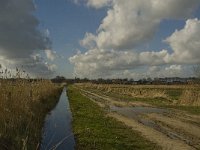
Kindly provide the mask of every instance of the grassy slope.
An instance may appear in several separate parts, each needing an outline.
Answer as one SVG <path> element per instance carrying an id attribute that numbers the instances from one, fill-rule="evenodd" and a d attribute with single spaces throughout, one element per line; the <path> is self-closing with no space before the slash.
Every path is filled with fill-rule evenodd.
<path id="1" fill-rule="evenodd" d="M 25 149 L 32 150 L 36 150 L 36 149 L 39 145 L 41 138 L 42 130 L 46 114 L 52 109 L 54 108 L 59 99 L 60 94 L 62 89 L 60 88 L 51 93 L 51 94 L 47 97 L 38 101 L 30 103 L 31 104 L 26 106 L 31 110 L 31 113 L 28 113 L 25 109 L 25 108 L 21 110 L 19 108 L 18 113 L 13 113 L 11 112 L 13 111 L 7 113 L 12 113 L 12 115 L 13 119 L 11 117 L 10 120 L 0 120 L 0 149 L 3 150 L 8 150 L 6 149 L 12 150 Z M 9 126 L 9 127 L 6 126 L 6 122 L 12 120 L 16 120 L 17 119 L 18 120 L 13 123 L 13 127 Z"/>
<path id="2" fill-rule="evenodd" d="M 73 116 L 73 130 L 76 138 L 76 142 L 77 146 L 76 149 L 83 150 L 92 150 L 97 149 L 101 150 L 126 149 L 126 150 L 131 149 L 159 149 L 156 145 L 146 140 L 142 137 L 138 133 L 133 131 L 127 127 L 123 124 L 111 118 L 107 117 L 104 111 L 97 105 L 91 101 L 87 98 L 81 95 L 78 90 L 70 86 L 68 89 L 68 94 L 71 108 Z"/>

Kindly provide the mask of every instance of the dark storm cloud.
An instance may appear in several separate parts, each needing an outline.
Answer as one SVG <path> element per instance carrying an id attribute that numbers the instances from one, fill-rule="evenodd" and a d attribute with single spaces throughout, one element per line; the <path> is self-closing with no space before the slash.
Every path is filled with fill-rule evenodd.
<path id="1" fill-rule="evenodd" d="M 46 49 L 50 43 L 48 38 L 45 38 L 38 29 L 37 26 L 39 25 L 39 21 L 37 19 L 33 14 L 33 11 L 36 9 L 32 0 L 1 0 L 0 3 L 0 51 L 1 55 L 3 55 L 9 58 L 18 57 L 26 57 L 33 53 L 33 51 L 37 50 L 38 49 Z"/>
<path id="2" fill-rule="evenodd" d="M 8 64 L 2 64 L 4 63 L 3 59 L 12 62 L 13 67 L 25 66 L 27 72 L 33 74 L 40 75 L 44 73 L 47 74 L 51 74 L 52 72 L 43 60 L 36 60 L 31 56 L 35 53 L 39 53 L 42 50 L 49 49 L 51 43 L 48 37 L 38 29 L 39 21 L 34 15 L 35 7 L 33 0 L 0 0 L 0 54 L 1 58 L 0 63 L 5 66 Z"/>

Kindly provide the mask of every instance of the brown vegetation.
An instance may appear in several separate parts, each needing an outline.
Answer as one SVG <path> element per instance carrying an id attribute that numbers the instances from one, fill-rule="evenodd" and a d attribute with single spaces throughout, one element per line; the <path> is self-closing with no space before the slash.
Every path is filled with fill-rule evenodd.
<path id="1" fill-rule="evenodd" d="M 0 149 L 10 149 L 8 150 L 17 149 L 34 149 L 39 148 L 39 144 L 41 139 L 42 128 L 45 116 L 55 105 L 58 99 L 61 90 L 60 86 L 56 85 L 52 83 L 48 80 L 35 80 L 23 79 L 19 78 L 17 79 L 0 79 Z"/>
<path id="2" fill-rule="evenodd" d="M 185 89 L 180 97 L 180 104 L 183 105 L 196 106 L 200 106 L 200 86 L 198 85 L 193 85 L 193 88 L 187 88 Z"/>

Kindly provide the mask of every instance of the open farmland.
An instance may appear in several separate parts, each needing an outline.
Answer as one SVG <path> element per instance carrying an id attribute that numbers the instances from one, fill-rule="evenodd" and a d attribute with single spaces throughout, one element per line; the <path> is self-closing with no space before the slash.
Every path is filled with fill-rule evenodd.
<path id="1" fill-rule="evenodd" d="M 99 84 L 81 83 L 74 86 L 77 90 L 80 90 L 82 95 L 88 98 L 95 103 L 105 111 L 108 117 L 114 118 L 118 121 L 123 123 L 134 131 L 140 132 L 143 137 L 156 144 L 164 149 L 200 149 L 200 93 L 200 89 L 198 85 L 113 85 Z"/>

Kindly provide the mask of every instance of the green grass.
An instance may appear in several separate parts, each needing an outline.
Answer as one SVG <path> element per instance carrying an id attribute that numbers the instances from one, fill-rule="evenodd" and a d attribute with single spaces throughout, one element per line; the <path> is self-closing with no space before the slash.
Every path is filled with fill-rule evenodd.
<path id="1" fill-rule="evenodd" d="M 96 104 L 88 99 L 88 98 L 81 95 L 79 91 L 71 86 L 68 89 L 68 95 L 72 113 L 73 115 L 73 130 L 75 135 L 76 141 L 76 149 L 81 150 L 116 150 L 114 149 L 123 150 L 128 150 L 139 149 L 143 150 L 152 149 L 160 149 L 155 144 L 148 141 L 139 135 L 141 134 L 135 131 L 134 131 L 123 124 L 123 123 L 119 122 L 112 118 L 106 116 L 106 113 Z"/>
<path id="2" fill-rule="evenodd" d="M 170 98 L 174 100 L 178 100 L 180 97 L 182 93 L 182 90 L 180 89 L 166 89 L 166 93 Z"/>

